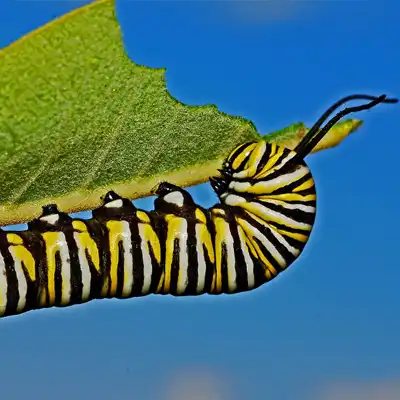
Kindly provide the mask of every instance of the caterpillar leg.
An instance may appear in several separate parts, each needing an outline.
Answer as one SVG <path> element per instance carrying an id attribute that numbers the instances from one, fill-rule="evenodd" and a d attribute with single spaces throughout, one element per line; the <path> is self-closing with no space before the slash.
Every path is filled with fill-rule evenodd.
<path id="1" fill-rule="evenodd" d="M 181 192 L 184 190 L 178 186 L 168 182 L 160 182 L 155 192 L 156 194 L 160 196 L 164 196 L 168 194 L 169 193 L 176 191 Z"/>
<path id="2" fill-rule="evenodd" d="M 209 178 L 210 183 L 213 189 L 218 196 L 222 195 L 228 188 L 229 183 L 225 178 L 219 177 L 213 177 Z"/>
<path id="3" fill-rule="evenodd" d="M 180 209 L 182 211 L 192 208 L 196 206 L 191 196 L 188 192 L 176 185 L 166 182 L 161 182 L 158 187 L 155 193 L 159 196 L 158 197 L 155 202 L 155 211 L 161 211 L 168 212 L 173 210 L 178 214 Z"/>

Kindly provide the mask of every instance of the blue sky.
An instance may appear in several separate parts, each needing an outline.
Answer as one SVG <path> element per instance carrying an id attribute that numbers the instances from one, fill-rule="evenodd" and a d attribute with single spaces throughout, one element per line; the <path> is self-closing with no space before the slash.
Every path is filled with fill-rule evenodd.
<path id="1" fill-rule="evenodd" d="M 371 111 L 357 114 L 366 124 L 337 148 L 308 157 L 318 190 L 318 210 L 315 228 L 304 254 L 286 273 L 257 291 L 241 295 L 184 299 L 157 296 L 122 301 L 106 300 L 61 310 L 44 310 L 0 321 L 1 364 L 0 369 L 1 397 L 9 400 L 29 398 L 52 399 L 199 400 L 203 397 L 179 395 L 177 387 L 190 387 L 192 392 L 213 391 L 215 398 L 208 395 L 206 400 L 392 400 L 400 398 L 400 260 L 398 252 L 400 235 L 399 127 L 400 106 L 381 105 Z M 299 120 L 311 125 L 330 104 L 342 96 L 356 92 L 400 96 L 400 59 L 398 53 L 400 3 L 394 1 L 225 1 L 117 1 L 117 11 L 128 53 L 135 62 L 154 67 L 167 67 L 167 85 L 173 96 L 188 104 L 216 104 L 222 111 L 251 119 L 261 133 L 269 133 Z M 3 0 L 0 4 L 0 47 L 4 47 L 24 34 L 66 12 L 87 3 L 83 1 L 19 1 Z M 216 199 L 206 184 L 191 190 L 196 200 L 207 207 Z M 148 209 L 153 205 L 148 199 L 135 202 Z"/>

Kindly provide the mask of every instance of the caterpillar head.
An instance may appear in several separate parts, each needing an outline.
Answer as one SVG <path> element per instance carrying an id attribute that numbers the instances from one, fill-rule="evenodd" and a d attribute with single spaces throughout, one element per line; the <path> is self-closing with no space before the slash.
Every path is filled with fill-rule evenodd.
<path id="1" fill-rule="evenodd" d="M 210 178 L 210 182 L 212 187 L 218 196 L 220 196 L 228 189 L 230 181 L 238 174 L 249 167 L 249 160 L 252 153 L 258 142 L 247 142 L 236 147 L 227 157 L 224 162 L 222 167 L 219 171 L 222 175 L 219 177 L 214 177 Z"/>
<path id="2" fill-rule="evenodd" d="M 213 188 L 222 201 L 229 193 L 242 192 L 252 192 L 245 189 L 253 187 L 263 181 L 297 169 L 302 167 L 306 167 L 303 159 L 295 159 L 296 153 L 286 148 L 262 140 L 258 142 L 250 142 L 239 145 L 230 153 L 224 162 L 221 170 L 219 170 L 222 176 L 209 179 Z"/>

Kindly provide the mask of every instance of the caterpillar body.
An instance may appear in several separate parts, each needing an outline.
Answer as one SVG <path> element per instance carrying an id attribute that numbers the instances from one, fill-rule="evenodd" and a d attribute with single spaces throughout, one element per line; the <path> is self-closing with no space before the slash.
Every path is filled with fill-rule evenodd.
<path id="1" fill-rule="evenodd" d="M 369 108 L 381 102 L 396 102 L 383 96 L 352 95 L 338 102 L 315 124 L 296 148 L 291 150 L 263 140 L 239 145 L 226 158 L 218 177 L 210 178 L 211 184 L 221 202 L 208 209 L 196 204 L 188 192 L 166 181 L 159 184 L 153 211 L 148 212 L 137 208 L 128 200 L 111 191 L 105 195 L 102 206 L 94 210 L 92 219 L 74 219 L 62 212 L 53 204 L 44 206 L 41 216 L 28 223 L 27 231 L 0 231 L 0 316 L 8 316 L 52 306 L 63 307 L 103 298 L 127 298 L 156 294 L 170 294 L 176 296 L 190 296 L 204 294 L 238 293 L 255 289 L 274 278 L 298 258 L 309 238 L 315 220 L 316 206 L 315 182 L 303 158 L 338 120 L 348 113 Z M 372 101 L 366 105 L 345 109 L 329 121 L 324 128 L 319 129 L 329 113 L 349 99 L 367 99 Z"/>

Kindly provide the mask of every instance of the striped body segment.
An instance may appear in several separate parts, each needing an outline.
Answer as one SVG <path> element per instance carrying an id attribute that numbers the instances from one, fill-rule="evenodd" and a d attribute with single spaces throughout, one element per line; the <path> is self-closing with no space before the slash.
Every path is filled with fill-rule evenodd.
<path id="1" fill-rule="evenodd" d="M 156 294 L 183 296 L 244 292 L 258 287 L 277 276 L 298 258 L 308 240 L 315 218 L 316 196 L 313 178 L 304 161 L 296 159 L 296 152 L 261 141 L 240 145 L 230 153 L 222 167 L 220 176 L 209 180 L 221 202 L 207 210 L 196 204 L 188 192 L 174 185 L 164 182 L 159 185 L 153 211 L 147 212 L 136 208 L 130 201 L 110 192 L 105 196 L 103 205 L 93 211 L 93 216 L 90 220 L 74 219 L 59 211 L 55 205 L 44 206 L 42 215 L 28 224 L 28 230 L 23 232 L 11 232 L 0 230 L 0 316 L 19 314 L 26 311 L 54 306 L 63 307 L 103 298 L 127 298 Z"/>

